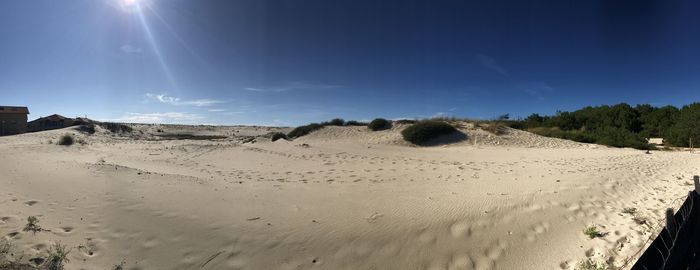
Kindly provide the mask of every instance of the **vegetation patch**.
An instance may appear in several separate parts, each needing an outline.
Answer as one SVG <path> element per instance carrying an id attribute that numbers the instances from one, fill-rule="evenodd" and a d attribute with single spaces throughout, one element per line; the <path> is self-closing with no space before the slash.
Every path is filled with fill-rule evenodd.
<path id="1" fill-rule="evenodd" d="M 227 136 L 217 135 L 204 135 L 182 134 L 159 134 L 155 136 L 157 136 L 165 140 L 209 140 L 224 139 L 228 138 Z"/>
<path id="2" fill-rule="evenodd" d="M 71 250 L 66 248 L 66 246 L 59 243 L 55 243 L 48 251 L 48 257 L 45 263 L 48 270 L 63 270 L 65 263 L 69 262 L 68 254 L 69 254 Z"/>
<path id="3" fill-rule="evenodd" d="M 402 119 L 394 121 L 396 124 L 414 124 L 418 122 L 418 120 L 405 119 Z"/>
<path id="4" fill-rule="evenodd" d="M 85 125 L 81 125 L 76 128 L 76 130 L 77 130 L 84 133 L 89 134 L 93 134 L 96 132 L 95 127 L 95 125 L 91 124 L 87 124 Z"/>
<path id="5" fill-rule="evenodd" d="M 323 125 L 315 123 L 297 127 L 291 131 L 287 134 L 288 138 L 296 138 L 304 136 L 312 132 L 322 128 L 324 127 Z"/>
<path id="6" fill-rule="evenodd" d="M 504 124 L 500 122 L 492 122 L 490 123 L 485 124 L 481 123 L 478 123 L 477 126 L 483 130 L 486 131 L 495 135 L 503 135 L 507 133 L 507 126 Z"/>
<path id="7" fill-rule="evenodd" d="M 68 146 L 73 145 L 75 141 L 73 135 L 69 134 L 63 134 L 59 139 L 58 143 L 59 145 Z"/>
<path id="8" fill-rule="evenodd" d="M 133 129 L 128 125 L 120 123 L 106 122 L 102 123 L 97 124 L 103 128 L 108 130 L 113 133 L 129 133 L 133 131 Z"/>
<path id="9" fill-rule="evenodd" d="M 369 123 L 356 121 L 355 120 L 351 120 L 346 122 L 345 121 L 345 126 L 367 126 L 368 124 Z"/>
<path id="10" fill-rule="evenodd" d="M 345 120 L 338 118 L 336 118 L 329 121 L 323 122 L 320 124 L 323 126 L 344 126 L 345 124 Z"/>
<path id="11" fill-rule="evenodd" d="M 586 227 L 583 231 L 583 233 L 589 237 L 590 239 L 599 238 L 605 237 L 608 233 L 599 231 L 597 227 L 593 225 L 592 226 Z"/>
<path id="12" fill-rule="evenodd" d="M 589 258 L 589 259 L 582 261 L 577 265 L 576 270 L 608 270 L 608 267 L 606 263 L 600 262 L 593 261 L 593 260 Z"/>
<path id="13" fill-rule="evenodd" d="M 27 219 L 27 223 L 23 229 L 23 231 L 28 232 L 30 231 L 34 233 L 34 234 L 38 232 L 42 231 L 42 229 L 38 224 L 39 221 L 37 217 L 33 216 L 29 216 Z"/>
<path id="14" fill-rule="evenodd" d="M 383 130 L 391 128 L 391 122 L 385 119 L 381 118 L 376 118 L 369 123 L 368 128 L 373 131 L 376 131 Z"/>
<path id="15" fill-rule="evenodd" d="M 622 211 L 622 213 L 626 214 L 635 215 L 637 212 L 637 208 L 631 207 L 625 207 Z"/>
<path id="16" fill-rule="evenodd" d="M 405 140 L 414 144 L 419 145 L 425 145 L 429 140 L 445 135 L 450 134 L 457 131 L 454 127 L 447 123 L 439 121 L 422 121 L 408 127 L 401 132 L 404 139 Z"/>
<path id="17" fill-rule="evenodd" d="M 280 139 L 288 140 L 288 138 L 286 134 L 279 132 L 277 132 L 272 134 L 271 141 L 274 142 Z"/>
<path id="18" fill-rule="evenodd" d="M 545 136 L 567 139 L 587 143 L 593 143 L 616 147 L 630 147 L 644 150 L 655 149 L 647 143 L 647 138 L 663 138 L 665 146 L 689 147 L 691 141 L 700 142 L 700 127 L 697 123 L 697 119 L 700 119 L 700 103 L 695 103 L 678 108 L 673 106 L 655 107 L 648 104 L 641 104 L 634 107 L 624 103 L 611 106 L 586 107 L 582 109 L 570 112 L 558 112 L 552 116 L 541 116 L 537 114 L 533 114 L 522 120 L 508 121 L 508 125 L 514 128 L 526 130 Z"/>

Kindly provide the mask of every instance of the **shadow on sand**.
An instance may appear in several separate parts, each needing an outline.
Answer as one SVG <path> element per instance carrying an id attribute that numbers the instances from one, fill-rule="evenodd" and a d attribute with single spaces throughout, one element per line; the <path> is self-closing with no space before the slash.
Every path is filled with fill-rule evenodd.
<path id="1" fill-rule="evenodd" d="M 429 140 L 425 143 L 420 145 L 423 146 L 438 146 L 456 143 L 466 140 L 468 137 L 467 135 L 459 131 L 457 131 L 450 134 L 445 135 Z"/>

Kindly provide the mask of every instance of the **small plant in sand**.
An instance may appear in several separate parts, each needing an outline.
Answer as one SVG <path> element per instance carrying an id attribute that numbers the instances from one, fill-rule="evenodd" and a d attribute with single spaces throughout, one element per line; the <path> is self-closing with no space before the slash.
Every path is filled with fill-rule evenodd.
<path id="1" fill-rule="evenodd" d="M 625 207 L 624 209 L 623 207 L 622 213 L 626 214 L 635 215 L 637 213 L 637 209 L 632 207 Z"/>
<path id="2" fill-rule="evenodd" d="M 66 248 L 66 246 L 59 243 L 55 243 L 52 247 L 49 248 L 48 253 L 48 257 L 45 263 L 46 265 L 46 269 L 51 270 L 63 270 L 65 263 L 69 262 L 68 254 L 69 254 L 71 250 Z"/>
<path id="3" fill-rule="evenodd" d="M 391 128 L 391 122 L 385 119 L 381 118 L 378 118 L 373 120 L 369 123 L 368 128 L 373 131 L 377 131 Z"/>
<path id="4" fill-rule="evenodd" d="M 4 255 L 5 257 L 10 251 L 12 247 L 12 245 L 4 238 L 0 238 L 0 262 L 4 259 Z"/>
<path id="5" fill-rule="evenodd" d="M 59 145 L 68 146 L 74 144 L 75 140 L 72 134 L 66 134 L 62 136 L 61 136 L 58 143 Z"/>
<path id="6" fill-rule="evenodd" d="M 605 263 L 593 261 L 593 260 L 589 258 L 589 259 L 582 261 L 577 265 L 576 270 L 608 270 L 608 266 Z"/>
<path id="7" fill-rule="evenodd" d="M 27 223 L 23 229 L 23 231 L 28 232 L 30 231 L 34 233 L 34 234 L 38 232 L 42 231 L 42 229 L 38 224 L 39 221 L 37 217 L 33 216 L 29 216 L 27 219 Z"/>
<path id="8" fill-rule="evenodd" d="M 583 233 L 589 237 L 591 239 L 603 237 L 607 235 L 607 233 L 599 231 L 597 227 L 594 225 L 593 225 L 586 227 L 583 231 Z"/>
<path id="9" fill-rule="evenodd" d="M 271 141 L 276 141 L 280 139 L 288 140 L 288 138 L 286 134 L 279 132 L 277 132 L 273 134 L 271 138 Z"/>
<path id="10" fill-rule="evenodd" d="M 643 217 L 638 216 L 634 216 L 632 219 L 636 224 L 640 225 L 644 225 L 648 223 L 647 219 Z"/>
<path id="11" fill-rule="evenodd" d="M 112 269 L 113 270 L 123 270 L 126 263 L 125 261 L 121 261 L 119 264 L 115 264 Z"/>
<path id="12" fill-rule="evenodd" d="M 429 140 L 445 135 L 450 134 L 457 131 L 453 126 L 447 123 L 439 121 L 422 121 L 408 127 L 401 132 L 403 139 L 407 141 L 417 145 L 425 145 Z"/>

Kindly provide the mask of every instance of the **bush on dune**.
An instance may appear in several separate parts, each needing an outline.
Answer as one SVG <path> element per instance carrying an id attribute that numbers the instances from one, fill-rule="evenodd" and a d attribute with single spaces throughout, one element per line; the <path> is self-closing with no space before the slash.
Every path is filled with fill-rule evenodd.
<path id="1" fill-rule="evenodd" d="M 361 122 L 353 120 L 352 120 L 345 122 L 345 126 L 366 126 L 369 125 L 365 122 Z"/>
<path id="2" fill-rule="evenodd" d="M 373 120 L 369 123 L 368 128 L 373 131 L 377 131 L 391 128 L 391 122 L 390 122 L 387 120 L 382 118 L 378 118 Z"/>
<path id="3" fill-rule="evenodd" d="M 61 136 L 58 143 L 59 145 L 68 146 L 73 145 L 75 141 L 74 136 L 70 134 L 66 134 L 62 136 Z"/>
<path id="4" fill-rule="evenodd" d="M 441 136 L 450 134 L 457 131 L 455 127 L 447 123 L 438 121 L 421 121 L 414 124 L 403 130 L 401 133 L 404 139 L 405 140 L 417 145 L 424 145 L 430 140 Z"/>
<path id="5" fill-rule="evenodd" d="M 323 122 L 322 125 L 327 126 L 344 126 L 345 124 L 345 120 L 339 118 L 335 118 L 328 122 Z"/>
<path id="6" fill-rule="evenodd" d="M 89 134 L 93 134 L 96 132 L 95 127 L 93 124 L 84 124 L 86 125 L 81 125 L 76 128 L 76 130 L 77 130 L 84 133 Z"/>
<path id="7" fill-rule="evenodd" d="M 287 134 L 288 138 L 296 138 L 304 136 L 316 130 L 323 128 L 324 126 L 320 124 L 314 123 L 306 125 L 297 127 Z"/>
<path id="8" fill-rule="evenodd" d="M 492 122 L 485 125 L 479 125 L 479 126 L 482 130 L 486 131 L 495 135 L 502 135 L 507 133 L 506 125 L 500 122 Z"/>
<path id="9" fill-rule="evenodd" d="M 394 121 L 396 124 L 414 124 L 418 122 L 417 120 L 405 119 L 402 119 Z"/>
<path id="10" fill-rule="evenodd" d="M 108 122 L 104 122 L 104 123 L 97 124 L 105 129 L 109 130 L 113 133 L 127 133 L 132 132 L 132 128 L 129 126 L 125 124 Z"/>
<path id="11" fill-rule="evenodd" d="M 277 132 L 273 134 L 271 138 L 271 141 L 274 142 L 280 139 L 288 140 L 288 138 L 286 134 L 279 132 Z"/>

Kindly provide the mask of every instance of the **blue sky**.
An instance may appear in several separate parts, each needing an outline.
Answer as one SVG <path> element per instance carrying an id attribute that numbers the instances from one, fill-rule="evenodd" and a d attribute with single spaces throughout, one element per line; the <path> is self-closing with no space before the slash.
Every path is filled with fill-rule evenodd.
<path id="1" fill-rule="evenodd" d="M 437 115 L 489 118 L 509 112 L 512 116 L 526 116 L 532 113 L 551 114 L 559 110 L 570 110 L 589 105 L 612 104 L 621 102 L 681 105 L 700 100 L 700 30 L 699 2 L 695 1 L 596 1 L 592 0 L 508 1 L 313 0 L 5 0 L 0 11 L 0 105 L 29 105 L 31 119 L 55 113 L 103 120 L 168 123 L 295 125 L 338 117 L 352 119 L 431 117 Z"/>

